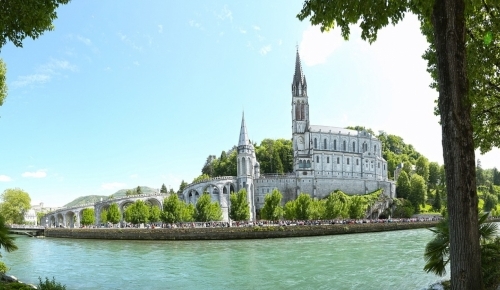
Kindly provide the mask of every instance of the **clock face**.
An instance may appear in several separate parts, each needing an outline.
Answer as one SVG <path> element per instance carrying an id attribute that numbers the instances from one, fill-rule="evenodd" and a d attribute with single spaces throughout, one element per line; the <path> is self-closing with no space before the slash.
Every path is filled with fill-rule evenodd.
<path id="1" fill-rule="evenodd" d="M 304 141 L 303 137 L 299 137 L 298 140 L 299 144 L 303 144 L 304 142 Z"/>

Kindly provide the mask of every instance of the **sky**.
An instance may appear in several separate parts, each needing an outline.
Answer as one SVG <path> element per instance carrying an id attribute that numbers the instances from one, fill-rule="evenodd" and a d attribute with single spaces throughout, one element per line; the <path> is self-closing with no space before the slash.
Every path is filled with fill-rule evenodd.
<path id="1" fill-rule="evenodd" d="M 433 112 L 437 92 L 429 88 L 431 80 L 421 56 L 427 47 L 415 16 L 408 14 L 399 25 L 384 27 L 373 45 L 361 40 L 359 28 L 353 27 L 350 41 L 343 40 L 338 29 L 326 33 L 296 18 L 303 1 L 146 1 L 90 1 L 73 1 L 58 8 L 55 29 L 34 40 L 26 39 L 21 49 L 8 44 L 1 48 L 0 55 L 7 66 L 8 97 L 0 108 L 0 192 L 10 188 L 20 188 L 29 193 L 33 204 L 58 207 L 84 195 L 110 195 L 120 189 L 142 186 L 160 188 L 162 184 L 177 191 L 182 180 L 190 182 L 201 173 L 201 168 L 209 155 L 216 155 L 237 145 L 243 110 L 250 139 L 258 144 L 265 138 L 291 138 L 291 88 L 297 46 L 307 81 L 311 124 L 341 127 L 358 125 L 399 136 L 430 160 L 442 164 L 441 129 Z M 483 168 L 500 167 L 500 149 L 495 149 L 483 156 L 476 154 Z"/>

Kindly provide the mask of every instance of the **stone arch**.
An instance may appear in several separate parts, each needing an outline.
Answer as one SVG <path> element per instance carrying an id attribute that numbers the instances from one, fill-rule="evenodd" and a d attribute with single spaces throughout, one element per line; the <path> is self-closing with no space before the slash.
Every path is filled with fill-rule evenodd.
<path id="1" fill-rule="evenodd" d="M 64 217 L 62 213 L 58 213 L 56 216 L 56 225 L 57 227 L 62 226 L 64 226 Z"/>
<path id="2" fill-rule="evenodd" d="M 53 215 L 51 215 L 49 219 L 49 227 L 55 227 L 56 225 L 56 217 Z"/>
<path id="3" fill-rule="evenodd" d="M 77 221 L 76 219 L 77 217 L 75 213 L 76 212 L 71 211 L 67 211 L 65 215 L 65 222 L 64 226 L 70 228 L 74 228 Z"/>
<path id="4" fill-rule="evenodd" d="M 162 206 L 161 203 L 158 199 L 154 198 L 150 197 L 152 198 L 148 198 L 143 201 L 150 206 L 158 206 L 161 210 Z"/>

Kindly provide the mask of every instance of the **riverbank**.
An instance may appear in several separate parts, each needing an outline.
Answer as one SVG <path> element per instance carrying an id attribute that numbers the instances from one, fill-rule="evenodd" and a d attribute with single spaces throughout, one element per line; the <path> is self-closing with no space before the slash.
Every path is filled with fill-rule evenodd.
<path id="1" fill-rule="evenodd" d="M 229 227 L 193 228 L 156 228 L 152 229 L 130 228 L 85 228 L 79 229 L 57 228 L 49 228 L 45 229 L 45 236 L 52 238 L 93 239 L 116 240 L 223 240 L 256 239 L 284 238 L 350 234 L 363 233 L 367 233 L 427 228 L 435 226 L 438 221 L 423 221 L 421 222 L 397 222 L 375 223 L 347 224 L 317 225 L 275 226 Z"/>

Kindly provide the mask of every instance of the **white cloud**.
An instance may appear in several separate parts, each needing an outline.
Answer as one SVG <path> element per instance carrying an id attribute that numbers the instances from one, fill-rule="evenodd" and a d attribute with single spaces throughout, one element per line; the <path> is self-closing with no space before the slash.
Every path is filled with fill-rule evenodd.
<path id="1" fill-rule="evenodd" d="M 194 20 L 190 20 L 189 23 L 190 26 L 196 28 L 201 29 L 199 30 L 203 30 L 203 26 L 199 23 Z"/>
<path id="2" fill-rule="evenodd" d="M 46 83 L 52 80 L 54 76 L 61 75 L 65 71 L 77 72 L 78 67 L 65 60 L 51 59 L 49 62 L 36 68 L 35 73 L 30 75 L 22 76 L 18 76 L 16 80 L 12 82 L 12 86 L 15 88 L 27 86 L 31 85 L 42 84 Z"/>
<path id="3" fill-rule="evenodd" d="M 163 25 L 158 25 L 158 32 L 161 33 L 163 32 Z"/>
<path id="4" fill-rule="evenodd" d="M 0 175 L 0 182 L 7 182 L 11 181 L 11 178 L 8 176 L 4 175 Z"/>
<path id="5" fill-rule="evenodd" d="M 255 30 L 261 31 L 259 30 L 261 30 L 259 26 L 254 25 L 253 28 Z"/>
<path id="6" fill-rule="evenodd" d="M 78 38 L 76 39 L 88 46 L 92 45 L 92 43 L 90 39 L 88 38 L 86 38 L 82 36 L 79 35 L 75 38 Z"/>
<path id="7" fill-rule="evenodd" d="M 127 185 L 126 184 L 117 182 L 112 182 L 108 183 L 105 183 L 101 184 L 101 188 L 107 190 L 118 190 L 123 188 Z"/>
<path id="8" fill-rule="evenodd" d="M 218 18 L 222 20 L 229 19 L 231 21 L 233 20 L 232 13 L 233 12 L 226 7 L 228 6 L 224 6 L 224 7 L 221 12 L 217 15 Z"/>
<path id="9" fill-rule="evenodd" d="M 245 34 L 247 33 L 247 31 L 241 28 L 239 30 L 240 33 Z"/>
<path id="10" fill-rule="evenodd" d="M 141 51 L 143 47 L 138 45 L 126 35 L 119 32 L 118 35 L 120 39 L 123 42 L 127 45 L 131 47 L 132 49 Z"/>
<path id="11" fill-rule="evenodd" d="M 45 178 L 47 175 L 47 174 L 45 170 L 36 170 L 38 171 L 30 172 L 24 172 L 22 175 L 22 177 L 41 178 Z"/>
<path id="12" fill-rule="evenodd" d="M 301 41 L 299 47 L 301 59 L 307 66 L 312 66 L 326 62 L 327 58 L 333 53 L 335 49 L 342 45 L 343 39 L 340 34 L 339 30 L 334 30 L 327 32 L 322 33 L 319 26 L 311 26 L 303 32 Z"/>
<path id="13" fill-rule="evenodd" d="M 261 55 L 265 55 L 271 51 L 272 49 L 271 45 L 266 45 L 268 46 L 264 46 L 259 50 L 261 51 L 259 51 Z"/>
<path id="14" fill-rule="evenodd" d="M 20 87 L 22 87 L 35 84 L 42 84 L 47 82 L 50 81 L 51 77 L 49 74 L 30 74 L 32 75 L 20 76 L 16 79 L 18 80 L 12 82 L 12 86 L 15 88 Z"/>

